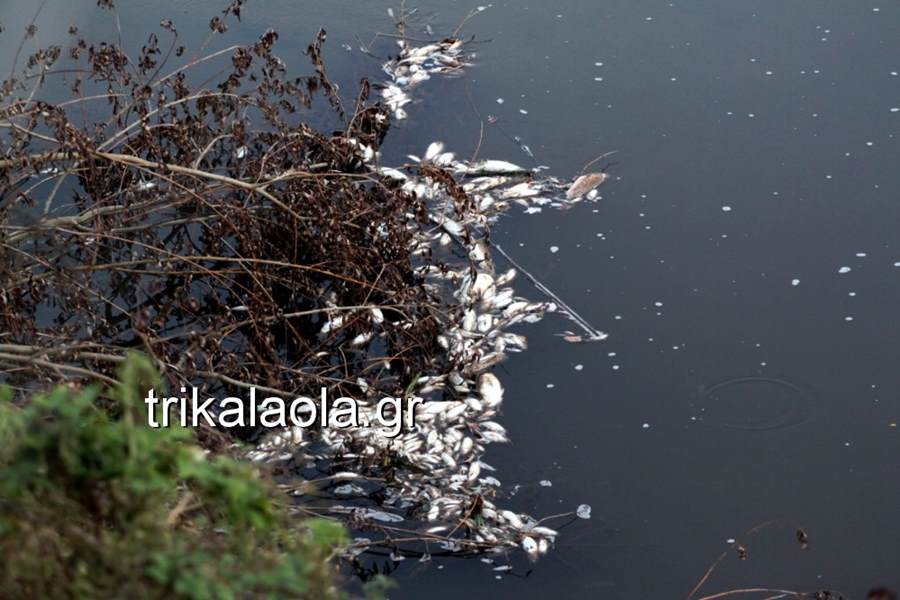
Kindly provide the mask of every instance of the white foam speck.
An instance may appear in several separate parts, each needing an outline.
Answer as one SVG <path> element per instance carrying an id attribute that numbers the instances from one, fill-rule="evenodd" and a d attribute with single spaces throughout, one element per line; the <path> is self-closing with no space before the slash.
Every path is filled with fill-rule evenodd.
<path id="1" fill-rule="evenodd" d="M 791 284 L 793 286 L 797 286 L 800 284 L 800 280 L 795 278 L 796 279 L 792 279 Z"/>
<path id="2" fill-rule="evenodd" d="M 497 98 L 496 101 L 499 104 L 503 104 L 505 101 L 502 97 L 501 98 Z"/>
<path id="3" fill-rule="evenodd" d="M 549 250 L 550 250 L 550 252 L 555 254 L 556 253 L 559 251 L 559 247 L 557 246 L 551 246 Z"/>
<path id="4" fill-rule="evenodd" d="M 733 207 L 725 205 L 727 206 L 722 206 L 721 209 L 724 212 L 729 212 L 733 209 L 731 208 Z"/>
<path id="5" fill-rule="evenodd" d="M 838 271 L 839 274 L 844 274 L 848 273 L 852 270 L 851 267 L 847 266 L 842 266 Z"/>

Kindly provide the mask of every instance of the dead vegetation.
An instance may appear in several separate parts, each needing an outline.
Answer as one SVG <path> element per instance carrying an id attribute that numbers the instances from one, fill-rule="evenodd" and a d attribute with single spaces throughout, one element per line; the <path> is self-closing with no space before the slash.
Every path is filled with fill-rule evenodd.
<path id="1" fill-rule="evenodd" d="M 326 386 L 352 397 L 361 394 L 355 379 L 362 374 L 385 392 L 395 392 L 439 358 L 435 341 L 443 303 L 427 292 L 413 272 L 409 241 L 425 215 L 420 200 L 364 167 L 360 146 L 377 147 L 387 130 L 388 118 L 368 102 L 369 84 L 363 81 L 353 113 L 346 116 L 334 84 L 329 81 L 320 55 L 326 32 L 320 31 L 307 50 L 314 73 L 293 78 L 273 50 L 279 34 L 269 30 L 250 46 L 232 46 L 174 66 L 173 60 L 185 56 L 174 25 L 165 21 L 134 59 L 113 43 L 91 44 L 73 35 L 71 47 L 42 48 L 27 58 L 25 70 L 3 84 L 0 222 L 0 357 L 6 383 L 24 389 L 65 379 L 110 379 L 126 350 L 140 350 L 155 359 L 173 389 L 196 384 L 214 394 L 227 387 L 258 385 L 294 398 Z M 405 321 L 375 343 L 348 343 L 372 327 L 366 316 L 354 316 L 326 336 L 318 333 L 332 316 L 362 307 L 379 307 L 386 322 Z M 303 115 L 321 93 L 345 126 L 339 134 L 323 135 L 306 124 Z M 214 60 L 227 66 L 217 85 L 192 85 L 191 72 Z M 217 36 L 240 8 L 238 2 L 209 24 Z M 52 102 L 43 91 L 63 80 L 72 98 Z"/>

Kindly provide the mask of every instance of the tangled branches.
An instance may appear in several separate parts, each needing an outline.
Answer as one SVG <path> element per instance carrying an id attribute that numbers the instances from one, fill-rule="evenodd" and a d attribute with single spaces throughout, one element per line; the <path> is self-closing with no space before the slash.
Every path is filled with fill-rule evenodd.
<path id="1" fill-rule="evenodd" d="M 288 79 L 283 62 L 271 51 L 278 34 L 269 30 L 251 47 L 232 46 L 161 75 L 165 64 L 155 34 L 134 63 L 115 45 L 90 46 L 78 39 L 68 53 L 69 66 L 59 67 L 63 49 L 40 50 L 29 59 L 26 73 L 6 83 L 0 124 L 3 128 L 0 278 L 0 354 L 8 382 L 22 387 L 73 376 L 108 377 L 126 349 L 141 349 L 155 359 L 173 385 L 260 385 L 297 396 L 327 384 L 348 395 L 360 394 L 354 374 L 366 373 L 390 392 L 409 383 L 403 379 L 432 365 L 441 307 L 412 274 L 409 239 L 424 213 L 422 202 L 365 168 L 359 147 L 378 145 L 387 129 L 387 117 L 362 106 L 342 133 L 324 137 L 296 117 L 321 88 L 339 111 L 340 101 L 321 64 L 322 31 L 308 51 L 317 72 L 311 77 Z M 390 328 L 374 349 L 369 341 L 351 342 L 372 328 L 366 317 L 354 317 L 327 336 L 316 335 L 331 316 L 361 306 L 379 307 L 387 324 L 402 320 L 410 326 Z M 230 57 L 231 67 L 216 89 L 189 88 L 188 69 L 221 57 Z M 54 103 L 38 98 L 45 80 L 75 71 L 71 99 Z M 76 121 L 81 110 L 94 114 L 104 101 L 108 114 L 89 123 Z"/>

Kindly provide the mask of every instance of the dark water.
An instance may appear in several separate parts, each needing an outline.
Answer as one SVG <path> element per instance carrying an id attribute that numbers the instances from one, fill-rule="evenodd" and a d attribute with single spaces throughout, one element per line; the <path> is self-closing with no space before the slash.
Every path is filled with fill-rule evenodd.
<path id="1" fill-rule="evenodd" d="M 530 163 L 511 138 L 517 136 L 557 175 L 570 177 L 597 154 L 618 149 L 599 203 L 531 216 L 515 212 L 498 227 L 495 240 L 611 338 L 601 344 L 568 344 L 555 335 L 570 325 L 554 317 L 528 329 L 531 350 L 510 360 L 499 372 L 508 390 L 504 422 L 515 442 L 486 454 L 504 484 L 522 486 L 508 505 L 538 515 L 566 512 L 588 502 L 594 517 L 566 526 L 554 552 L 536 564 L 500 576 L 478 560 L 400 564 L 393 598 L 683 598 L 732 539 L 764 521 L 784 521 L 746 540 L 750 560 L 726 559 L 704 589 L 708 593 L 749 586 L 839 590 L 858 599 L 876 582 L 900 584 L 900 265 L 900 75 L 900 4 L 890 1 L 559 0 L 495 3 L 466 24 L 464 31 L 490 43 L 478 45 L 479 64 L 462 78 L 428 81 L 406 124 L 390 133 L 385 154 L 420 152 L 435 138 L 466 156 L 479 142 L 479 115 L 499 118 L 486 128 L 480 156 Z M 281 33 L 281 53 L 291 64 L 306 61 L 300 54 L 319 25 L 329 29 L 327 65 L 348 91 L 363 74 L 378 79 L 380 62 L 360 54 L 354 33 L 368 43 L 375 31 L 391 31 L 385 2 L 305 2 L 274 0 L 248 3 L 240 37 L 274 25 Z M 199 36 L 218 1 L 122 2 L 122 29 L 130 40 L 163 17 L 172 17 L 188 36 Z M 109 31 L 110 22 L 88 21 L 93 0 L 49 6 L 42 42 L 74 21 L 85 31 Z M 423 1 L 417 16 L 439 35 L 452 30 L 475 4 Z M 12 30 L 34 6 L 5 1 L 1 20 Z M 796 525 L 807 531 L 811 548 L 802 552 L 794 536 Z M 391 43 L 382 39 L 372 49 L 386 57 Z M 540 298 L 523 280 L 519 290 Z"/>

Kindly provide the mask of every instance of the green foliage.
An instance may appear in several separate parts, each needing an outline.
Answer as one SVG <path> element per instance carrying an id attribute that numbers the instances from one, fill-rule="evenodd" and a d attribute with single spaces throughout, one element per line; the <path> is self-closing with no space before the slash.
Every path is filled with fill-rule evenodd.
<path id="1" fill-rule="evenodd" d="M 19 407 L 11 403 L 9 394 L 0 390 L 0 586 L 2 598 L 181 598 L 195 600 L 254 598 L 328 598 L 337 596 L 331 559 L 335 548 L 346 541 L 343 527 L 327 521 L 287 519 L 274 494 L 252 467 L 224 457 L 209 458 L 193 443 L 190 431 L 177 427 L 153 429 L 147 425 L 146 405 L 141 401 L 148 388 L 161 389 L 158 377 L 146 358 L 131 356 L 121 367 L 118 387 L 102 390 L 96 386 L 78 390 L 60 387 Z"/>

